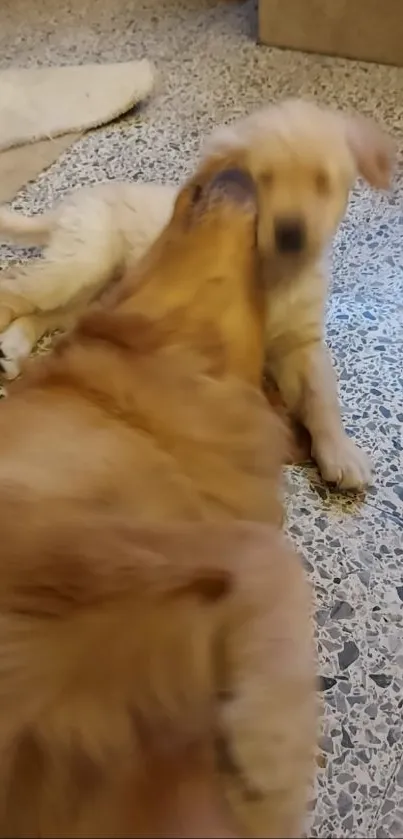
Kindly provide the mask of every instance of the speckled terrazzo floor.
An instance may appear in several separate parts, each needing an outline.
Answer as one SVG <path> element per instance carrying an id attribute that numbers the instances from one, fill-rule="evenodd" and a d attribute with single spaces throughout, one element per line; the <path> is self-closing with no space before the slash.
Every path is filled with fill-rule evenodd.
<path id="1" fill-rule="evenodd" d="M 290 530 L 303 552 L 315 589 L 320 671 L 325 707 L 321 765 L 307 832 L 314 837 L 403 837 L 403 380 L 403 236 L 402 179 L 391 196 L 377 195 L 361 186 L 356 191 L 335 248 L 333 292 L 329 307 L 328 334 L 339 372 L 341 394 L 348 428 L 373 455 L 377 480 L 364 501 L 342 499 L 329 493 L 318 481 L 314 468 L 289 470 L 288 514 Z M 354 107 L 368 114 L 376 114 L 403 140 L 403 70 L 272 50 L 255 45 L 256 13 L 253 3 L 207 0 L 2 0 L 0 11 L 0 66 L 125 60 L 146 55 L 155 61 L 161 73 L 161 90 L 141 112 L 84 139 L 16 199 L 16 208 L 42 207 L 73 186 L 112 177 L 179 181 L 188 171 L 202 135 L 214 125 L 283 95 L 310 95 L 325 103 Z M 4 262 L 11 255 L 4 247 L 0 255 Z"/>

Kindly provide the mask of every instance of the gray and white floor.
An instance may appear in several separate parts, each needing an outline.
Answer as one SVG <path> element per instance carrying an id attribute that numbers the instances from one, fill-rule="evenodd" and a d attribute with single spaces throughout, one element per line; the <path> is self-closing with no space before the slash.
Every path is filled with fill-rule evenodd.
<path id="1" fill-rule="evenodd" d="M 343 499 L 323 488 L 313 468 L 291 468 L 288 473 L 289 530 L 302 550 L 315 589 L 320 671 L 325 710 L 319 775 L 307 831 L 313 837 L 403 837 L 403 381 L 403 180 L 398 178 L 392 195 L 378 195 L 361 185 L 356 190 L 334 250 L 334 285 L 328 311 L 328 336 L 338 370 L 346 423 L 350 431 L 372 455 L 377 480 L 365 499 Z M 15 207 L 29 210 L 50 204 L 55 197 L 76 186 L 110 177 L 178 181 L 190 170 L 202 136 L 217 123 L 244 114 L 257 106 L 287 95 L 303 95 L 379 117 L 403 142 L 403 70 L 277 50 L 256 45 L 256 11 L 253 1 L 189 0 L 2 0 L 0 12 L 0 67 L 127 60 L 147 55 L 160 69 L 160 90 L 140 112 L 83 139 L 15 200 Z M 12 254 L 3 248 L 0 257 L 4 263 Z"/>

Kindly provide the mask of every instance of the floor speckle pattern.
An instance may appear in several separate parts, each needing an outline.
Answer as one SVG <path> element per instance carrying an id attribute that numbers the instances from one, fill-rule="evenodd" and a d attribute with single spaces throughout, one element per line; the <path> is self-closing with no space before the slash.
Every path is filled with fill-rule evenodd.
<path id="1" fill-rule="evenodd" d="M 398 837 L 403 835 L 403 372 L 403 232 L 402 179 L 398 177 L 391 195 L 376 194 L 359 184 L 334 248 L 334 289 L 329 304 L 328 335 L 339 374 L 341 396 L 348 430 L 371 452 L 376 469 L 375 484 L 364 499 L 342 498 L 324 489 L 313 467 L 288 469 L 288 528 L 302 551 L 315 593 L 320 678 L 325 710 L 319 773 L 306 832 L 313 837 Z M 403 70 L 277 50 L 256 45 L 256 10 L 252 0 L 102 0 L 2 0 L 0 12 L 0 67 L 125 60 L 147 56 L 155 61 L 160 72 L 159 91 L 142 110 L 81 140 L 33 184 L 19 194 L 13 206 L 23 209 L 43 208 L 71 187 L 112 177 L 178 181 L 189 171 L 202 136 L 218 122 L 238 116 L 265 102 L 289 95 L 312 96 L 324 103 L 355 108 L 384 122 L 403 143 Z M 4 246 L 0 253 L 2 264 L 13 255 Z"/>

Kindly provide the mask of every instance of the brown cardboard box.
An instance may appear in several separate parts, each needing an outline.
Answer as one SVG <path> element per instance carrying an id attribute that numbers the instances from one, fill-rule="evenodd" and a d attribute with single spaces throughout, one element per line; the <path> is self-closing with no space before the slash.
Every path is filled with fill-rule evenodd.
<path id="1" fill-rule="evenodd" d="M 403 66 L 403 0 L 259 0 L 259 41 L 267 45 L 347 57 L 357 59 Z"/>

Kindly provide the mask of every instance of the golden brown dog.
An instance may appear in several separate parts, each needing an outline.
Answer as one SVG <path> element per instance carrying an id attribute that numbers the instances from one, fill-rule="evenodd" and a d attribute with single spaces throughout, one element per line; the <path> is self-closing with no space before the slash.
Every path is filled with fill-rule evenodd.
<path id="1" fill-rule="evenodd" d="M 371 479 L 371 470 L 367 457 L 344 432 L 338 402 L 335 378 L 324 342 L 325 305 L 328 295 L 328 274 L 325 264 L 326 254 L 346 207 L 349 193 L 358 174 L 376 188 L 388 187 L 393 167 L 394 149 L 390 139 L 371 121 L 321 108 L 311 103 L 296 100 L 269 106 L 214 132 L 206 148 L 208 154 L 226 155 L 237 165 L 248 164 L 260 189 L 259 241 L 266 265 L 269 293 L 267 297 L 266 346 L 268 372 L 289 412 L 308 430 L 312 440 L 312 452 L 325 479 L 343 489 L 362 489 Z M 45 245 L 44 260 L 32 260 L 24 267 L 19 267 L 11 279 L 3 278 L 0 283 L 0 329 L 5 330 L 0 340 L 0 366 L 10 378 L 18 374 L 21 362 L 46 329 L 66 328 L 123 267 L 134 263 L 169 217 L 175 198 L 175 188 L 150 184 L 109 183 L 76 192 L 52 212 L 28 219 L 4 209 L 0 209 L 0 236 Z"/>
<path id="2" fill-rule="evenodd" d="M 278 533 L 281 505 L 279 486 L 285 434 L 259 390 L 264 354 L 264 287 L 257 244 L 258 194 L 249 170 L 230 169 L 218 160 L 201 168 L 179 196 L 172 219 L 135 274 L 128 277 L 106 310 L 91 310 L 51 357 L 39 360 L 0 409 L 0 531 L 3 537 L 0 564 L 0 837 L 203 836 L 298 836 L 301 828 L 315 740 L 315 705 L 309 599 L 300 563 Z"/>

